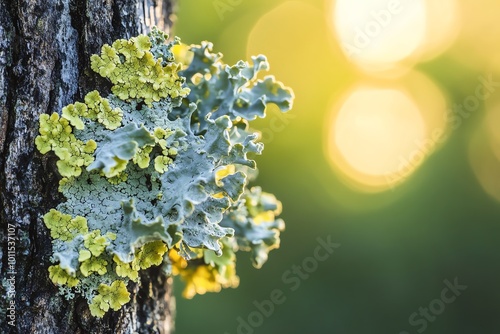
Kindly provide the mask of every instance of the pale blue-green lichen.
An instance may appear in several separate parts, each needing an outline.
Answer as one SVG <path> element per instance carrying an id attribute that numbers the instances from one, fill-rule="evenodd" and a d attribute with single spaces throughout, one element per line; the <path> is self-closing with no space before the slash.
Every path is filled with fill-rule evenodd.
<path id="1" fill-rule="evenodd" d="M 167 44 L 165 34 L 155 29 L 151 33 L 103 46 L 101 54 L 91 57 L 92 69 L 112 82 L 112 94 L 104 98 L 96 91 L 89 92 L 82 101 L 63 107 L 62 114 L 42 115 L 36 144 L 41 153 L 54 152 L 59 159 L 57 166 L 62 177 L 58 189 L 67 199 L 44 216 L 44 222 L 53 237 L 53 264 L 49 269 L 49 277 L 69 299 L 81 294 L 86 299 L 94 316 L 101 317 L 110 309 L 116 310 L 129 301 L 128 282 L 137 281 L 141 270 L 162 264 L 168 274 L 179 275 L 186 281 L 185 297 L 235 286 L 240 282 L 235 272 L 236 251 L 251 251 L 254 264 L 259 267 L 266 261 L 268 252 L 279 245 L 279 233 L 285 226 L 276 216 L 280 213 L 281 205 L 274 196 L 264 193 L 258 188 L 248 188 L 248 183 L 256 177 L 254 155 L 262 152 L 263 146 L 258 140 L 258 133 L 250 128 L 248 122 L 258 117 L 264 117 L 266 105 L 273 102 L 284 112 L 291 108 L 294 93 L 270 76 L 258 81 L 257 73 L 269 67 L 264 56 L 254 57 L 252 65 L 242 61 L 231 67 L 221 62 L 221 54 L 211 54 L 211 43 L 191 47 L 191 58 L 179 39 Z M 186 59 L 176 59 L 176 55 L 184 55 Z"/>

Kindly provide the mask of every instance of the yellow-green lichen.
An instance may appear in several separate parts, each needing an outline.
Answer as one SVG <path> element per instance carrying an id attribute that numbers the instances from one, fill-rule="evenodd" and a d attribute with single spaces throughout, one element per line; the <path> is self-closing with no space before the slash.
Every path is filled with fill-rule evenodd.
<path id="1" fill-rule="evenodd" d="M 154 146 L 148 145 L 142 148 L 138 148 L 137 152 L 133 158 L 133 162 L 139 166 L 140 168 L 144 169 L 148 167 L 150 163 L 150 155 L 153 150 Z"/>
<path id="2" fill-rule="evenodd" d="M 115 166 L 111 167 L 108 173 L 104 172 L 104 175 L 108 178 L 114 178 L 123 173 L 127 167 L 128 163 L 128 160 L 124 160 L 117 157 L 113 157 L 114 163 L 115 161 Z"/>
<path id="3" fill-rule="evenodd" d="M 167 250 L 166 246 L 163 242 L 158 240 L 158 241 L 149 242 L 142 247 L 136 254 L 134 260 L 138 268 L 143 269 L 147 269 L 154 265 L 157 266 L 161 264 L 163 260 L 163 257 Z"/>
<path id="4" fill-rule="evenodd" d="M 173 163 L 173 159 L 178 153 L 177 148 L 173 147 L 169 148 L 167 144 L 167 139 L 174 133 L 170 130 L 166 130 L 161 128 L 155 128 L 153 135 L 157 144 L 161 150 L 161 154 L 156 157 L 154 161 L 154 166 L 156 171 L 162 174 L 168 170 L 168 166 Z"/>
<path id="5" fill-rule="evenodd" d="M 44 215 L 43 219 L 46 226 L 51 232 L 51 237 L 55 239 L 59 239 L 63 241 L 70 241 L 76 236 L 80 234 L 88 233 L 87 221 L 84 217 L 78 216 L 73 219 L 70 215 L 64 214 L 52 208 L 48 213 Z"/>
<path id="6" fill-rule="evenodd" d="M 79 254 L 78 261 L 81 262 L 85 261 L 91 258 L 92 254 L 89 250 L 83 249 L 82 248 L 79 252 Z"/>
<path id="7" fill-rule="evenodd" d="M 84 98 L 85 104 L 86 104 L 88 108 L 87 113 L 86 115 L 79 115 L 93 120 L 97 119 L 97 116 L 100 111 L 100 105 L 103 98 L 101 97 L 99 91 L 98 93 L 97 89 L 86 94 Z"/>
<path id="8" fill-rule="evenodd" d="M 84 130 L 84 124 L 80 117 L 85 117 L 85 115 L 88 115 L 88 109 L 86 104 L 79 102 L 74 103 L 76 104 L 70 104 L 62 109 L 62 117 L 66 118 L 70 122 L 72 126 L 79 130 Z"/>
<path id="9" fill-rule="evenodd" d="M 115 255 L 112 260 L 115 262 L 115 271 L 118 276 L 123 278 L 127 277 L 135 281 L 138 277 L 139 270 L 149 269 L 152 266 L 159 266 L 163 261 L 164 254 L 168 251 L 167 246 L 160 240 L 147 243 L 135 252 L 134 260 L 129 263 L 122 262 L 119 257 Z"/>
<path id="10" fill-rule="evenodd" d="M 113 260 L 115 264 L 115 271 L 118 276 L 124 278 L 128 277 L 130 279 L 134 281 L 138 279 L 139 268 L 137 268 L 134 264 L 134 262 L 128 263 L 122 262 L 118 256 L 114 254 Z"/>
<path id="11" fill-rule="evenodd" d="M 168 170 L 168 166 L 174 161 L 168 156 L 161 155 L 161 156 L 156 157 L 154 163 L 155 170 L 162 174 L 166 172 Z"/>
<path id="12" fill-rule="evenodd" d="M 85 103 L 77 102 L 74 104 L 70 104 L 62 109 L 62 117 L 68 120 L 72 126 L 79 130 L 84 130 L 85 125 L 82 119 L 96 120 L 110 130 L 114 130 L 120 126 L 123 118 L 123 111 L 119 108 L 112 108 L 108 99 L 101 97 L 98 91 L 92 91 L 86 95 L 84 99 Z"/>
<path id="13" fill-rule="evenodd" d="M 104 259 L 96 257 L 92 257 L 80 263 L 80 268 L 79 268 L 83 276 L 87 277 L 93 273 L 98 273 L 99 275 L 103 275 L 107 273 L 107 266 L 108 262 Z"/>
<path id="14" fill-rule="evenodd" d="M 98 289 L 99 294 L 94 297 L 89 305 L 90 310 L 92 315 L 97 317 L 102 318 L 104 315 L 110 308 L 116 311 L 120 309 L 122 306 L 130 301 L 130 294 L 128 291 L 124 282 L 120 280 L 112 282 L 111 287 L 105 284 L 101 284 Z"/>
<path id="15" fill-rule="evenodd" d="M 95 230 L 90 233 L 86 234 L 84 237 L 84 246 L 91 252 L 93 256 L 97 257 L 100 256 L 105 249 L 109 244 L 109 240 L 104 236 L 101 236 L 101 231 L 99 230 Z"/>
<path id="16" fill-rule="evenodd" d="M 116 185 L 127 181 L 128 177 L 128 174 L 124 172 L 122 172 L 110 178 L 107 178 L 108 182 L 111 184 Z"/>
<path id="17" fill-rule="evenodd" d="M 48 270 L 49 272 L 49 277 L 54 284 L 59 285 L 65 285 L 69 287 L 74 287 L 79 284 L 80 280 L 75 277 L 74 277 L 66 272 L 67 271 L 63 269 L 58 265 L 53 265 L 55 266 L 50 266 Z"/>
<path id="18" fill-rule="evenodd" d="M 123 111 L 119 108 L 112 108 L 109 103 L 108 99 L 101 98 L 101 102 L 99 106 L 99 111 L 97 114 L 97 119 L 99 123 L 103 124 L 106 128 L 110 130 L 114 130 L 120 126 L 123 116 Z"/>
<path id="19" fill-rule="evenodd" d="M 82 171 L 82 167 L 88 166 L 94 161 L 93 154 L 97 147 L 96 142 L 91 139 L 85 143 L 74 136 L 72 132 L 72 128 L 67 119 L 60 117 L 56 112 L 51 115 L 44 114 L 40 116 L 40 127 L 39 129 L 40 135 L 36 137 L 35 142 L 38 150 L 44 154 L 51 150 L 61 159 L 57 162 L 58 169 L 61 175 L 66 177 L 79 176 Z"/>
<path id="20" fill-rule="evenodd" d="M 218 261 L 218 263 L 207 261 L 207 253 L 212 254 L 210 258 L 217 257 L 212 251 L 202 250 L 199 252 L 199 259 L 205 259 L 205 263 L 192 265 L 179 255 L 176 249 L 169 250 L 169 257 L 173 267 L 172 271 L 173 275 L 180 276 L 185 285 L 182 295 L 186 298 L 192 298 L 197 294 L 204 294 L 208 292 L 219 292 L 223 288 L 236 288 L 239 284 L 239 278 L 236 274 L 235 261 L 235 256 L 233 251 L 229 248 L 225 248 L 221 257 L 222 261 Z"/>
<path id="21" fill-rule="evenodd" d="M 183 87 L 184 80 L 178 75 L 178 71 L 182 68 L 180 64 L 170 63 L 163 65 L 163 59 L 156 59 L 150 51 L 151 47 L 151 42 L 149 37 L 145 35 L 141 35 L 127 40 L 121 39 L 114 42 L 111 46 L 106 44 L 102 47 L 100 55 L 93 55 L 91 58 L 91 66 L 94 71 L 107 78 L 113 83 L 112 92 L 122 100 L 137 99 L 143 99 L 148 106 L 155 101 L 160 101 L 160 99 L 169 97 L 173 98 L 186 96 L 189 92 L 189 88 Z"/>
<path id="22" fill-rule="evenodd" d="M 131 299 L 126 287 L 129 281 L 138 281 L 142 270 L 158 265 L 167 274 L 179 275 L 187 284 L 183 295 L 189 298 L 195 295 L 237 286 L 239 281 L 235 271 L 236 252 L 240 250 L 251 251 L 254 264 L 259 267 L 267 258 L 267 253 L 279 245 L 279 233 L 283 228 L 283 222 L 276 217 L 282 209 L 278 201 L 258 188 L 248 189 L 248 183 L 256 177 L 255 162 L 251 157 L 262 152 L 257 133 L 249 127 L 249 121 L 264 116 L 265 104 L 274 103 L 283 111 L 289 110 L 293 96 L 292 91 L 270 77 L 259 80 L 256 73 L 269 67 L 264 56 L 252 57 L 253 65 L 242 61 L 233 66 L 222 63 L 220 54 L 211 54 L 211 43 L 204 43 L 200 46 L 182 47 L 182 59 L 175 58 L 179 51 L 171 50 L 180 40 L 168 43 L 164 33 L 152 28 L 151 33 L 103 46 L 100 55 L 94 55 L 91 60 L 92 69 L 112 81 L 112 94 L 104 98 L 96 89 L 85 95 L 82 101 L 65 106 L 60 114 L 42 115 L 36 145 L 41 153 L 54 152 L 58 159 L 57 166 L 62 177 L 58 189 L 66 199 L 43 217 L 53 239 L 49 277 L 69 300 L 78 294 L 87 300 L 92 315 L 101 317 L 110 310 L 117 310 Z"/>
<path id="23" fill-rule="evenodd" d="M 53 149 L 55 153 L 60 159 L 56 164 L 61 175 L 67 177 L 78 176 L 82 173 L 82 168 L 91 164 L 94 160 L 93 153 L 97 147 L 96 141 L 90 140 L 84 144 L 82 141 L 78 140 L 73 136 L 71 136 L 71 141 L 66 143 L 61 147 L 54 147 Z"/>
<path id="24" fill-rule="evenodd" d="M 51 115 L 45 114 L 40 115 L 40 122 L 39 131 L 40 135 L 36 137 L 35 142 L 38 150 L 43 154 L 47 153 L 55 147 L 62 147 L 64 143 L 70 142 L 71 138 L 72 128 L 69 124 L 68 120 L 60 118 L 56 112 Z"/>

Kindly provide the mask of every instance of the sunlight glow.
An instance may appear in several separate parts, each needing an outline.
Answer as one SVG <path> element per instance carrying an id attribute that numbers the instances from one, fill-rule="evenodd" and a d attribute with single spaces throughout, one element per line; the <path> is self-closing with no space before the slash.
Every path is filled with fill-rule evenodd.
<path id="1" fill-rule="evenodd" d="M 500 99 L 497 95 L 490 100 L 486 100 L 486 114 L 482 122 L 476 130 L 471 140 L 469 148 L 469 161 L 473 169 L 475 175 L 485 192 L 500 202 L 500 132 L 499 128 L 500 122 Z"/>
<path id="2" fill-rule="evenodd" d="M 485 126 L 490 140 L 489 141 L 494 154 L 500 165 L 500 103 L 491 108 L 489 108 L 487 113 L 486 122 Z M 500 166 L 498 166 L 498 170 L 500 171 Z"/>
<path id="3" fill-rule="evenodd" d="M 286 1 L 262 16 L 255 24 L 248 37 L 247 50 L 247 57 L 264 54 L 268 57 L 272 72 L 291 87 L 293 87 L 299 97 L 303 91 L 309 94 L 303 94 L 304 98 L 312 96 L 311 91 L 318 90 L 325 82 L 317 82 L 318 78 L 327 78 L 328 73 L 336 74 L 345 72 L 345 63 L 340 54 L 335 55 L 331 50 L 330 37 L 326 22 L 323 19 L 323 13 L 316 7 L 302 1 Z"/>
<path id="4" fill-rule="evenodd" d="M 430 154 L 442 144 L 446 141 L 450 131 L 447 112 L 448 112 L 448 102 L 441 88 L 437 86 L 435 82 L 423 73 L 416 71 L 410 71 L 406 76 L 395 82 L 402 81 L 405 89 L 410 95 L 412 99 L 416 102 L 426 125 L 426 136 L 430 142 L 426 148 L 426 154 Z"/>
<path id="5" fill-rule="evenodd" d="M 426 33 L 426 27 L 427 17 L 425 0 L 336 0 L 332 16 L 334 27 L 340 43 L 347 57 L 362 69 L 372 72 L 384 71 L 392 68 L 400 62 L 413 55 L 422 43 Z"/>
<path id="6" fill-rule="evenodd" d="M 493 67 L 498 71 L 500 68 L 500 58 L 497 53 L 500 51 L 500 45 L 498 42 L 500 39 L 500 22 L 497 15 L 500 11 L 500 1 L 496 0 L 480 0 L 468 1 L 460 0 L 461 23 L 461 29 L 459 38 L 451 51 L 454 58 L 472 68 L 487 71 L 491 71 Z"/>
<path id="7" fill-rule="evenodd" d="M 491 146 L 488 144 L 486 134 L 481 130 L 477 132 L 471 141 L 469 148 L 469 161 L 478 181 L 486 193 L 487 193 L 495 199 L 500 202 L 500 161 L 496 158 Z"/>
<path id="8" fill-rule="evenodd" d="M 424 154 L 418 149 L 418 143 L 426 140 L 426 124 L 417 105 L 404 90 L 362 86 L 354 89 L 343 102 L 339 109 L 335 110 L 328 124 L 327 151 L 331 163 L 338 170 L 361 189 L 369 191 L 382 191 L 393 187 L 398 183 L 412 174 L 425 158 Z"/>
<path id="9" fill-rule="evenodd" d="M 460 32 L 461 20 L 461 8 L 457 0 L 427 0 L 427 24 L 425 37 L 421 46 L 420 45 L 421 60 L 429 60 L 439 55 L 450 47 L 456 40 Z"/>

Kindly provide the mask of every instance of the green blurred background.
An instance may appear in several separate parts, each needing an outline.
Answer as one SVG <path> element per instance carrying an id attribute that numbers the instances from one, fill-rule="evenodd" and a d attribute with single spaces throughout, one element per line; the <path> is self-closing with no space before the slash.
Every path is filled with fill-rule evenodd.
<path id="1" fill-rule="evenodd" d="M 201 296 L 188 300 L 181 298 L 182 283 L 176 281 L 177 309 L 176 332 L 180 334 L 203 333 L 339 333 L 343 334 L 376 333 L 500 333 L 500 236 L 500 85 L 490 84 L 491 93 L 474 108 L 476 90 L 483 85 L 480 77 L 494 82 L 500 79 L 500 2 L 491 0 L 421 1 L 426 16 L 419 18 L 418 9 L 402 11 L 392 25 L 373 32 L 370 43 L 357 59 L 346 56 L 341 47 L 350 37 L 342 33 L 354 27 L 366 28 L 359 20 L 360 13 L 385 9 L 383 1 L 358 0 L 349 6 L 346 1 L 220 0 L 179 0 L 174 33 L 188 44 L 209 40 L 229 65 L 258 53 L 266 54 L 271 64 L 271 73 L 296 92 L 294 109 L 283 117 L 270 108 L 267 119 L 255 121 L 252 125 L 264 132 L 265 153 L 257 158 L 260 174 L 257 182 L 264 190 L 275 194 L 283 203 L 283 218 L 288 226 L 281 237 L 281 248 L 271 252 L 269 260 L 261 270 L 254 269 L 246 256 L 238 257 L 237 271 L 241 279 L 239 288 Z M 383 101 L 360 101 L 365 104 L 352 112 L 354 120 L 339 138 L 337 116 L 344 102 L 360 84 L 367 84 L 377 94 L 377 87 L 402 92 L 420 114 L 395 122 L 390 121 L 407 107 L 387 98 Z M 342 245 L 293 291 L 282 279 L 283 273 L 313 254 L 318 238 L 328 238 Z M 447 133 L 442 143 L 425 151 L 423 161 L 405 166 L 412 170 L 399 180 L 402 156 L 409 160 L 412 152 L 407 133 L 427 138 L 435 128 Z M 238 316 L 246 320 L 256 309 L 254 302 L 269 299 L 273 289 L 281 289 L 287 299 L 257 326 L 238 330 Z M 446 280 L 452 282 L 456 279 L 468 288 L 449 305 L 438 302 Z M 391 64 L 380 64 L 380 50 L 392 42 L 397 55 L 383 54 L 382 59 L 398 58 L 397 52 L 405 54 Z M 454 105 L 466 102 L 473 110 L 460 116 L 460 124 L 448 120 L 458 115 Z M 428 321 L 418 312 L 430 304 L 435 308 Z M 401 8 L 407 9 L 420 1 L 401 1 Z M 425 24 L 425 35 L 418 37 L 419 25 Z M 389 174 L 377 175 L 383 165 Z M 370 53 L 379 55 L 379 59 L 370 59 Z M 382 122 L 373 130 L 370 126 L 378 121 Z M 348 158 L 352 152 L 357 164 Z"/>

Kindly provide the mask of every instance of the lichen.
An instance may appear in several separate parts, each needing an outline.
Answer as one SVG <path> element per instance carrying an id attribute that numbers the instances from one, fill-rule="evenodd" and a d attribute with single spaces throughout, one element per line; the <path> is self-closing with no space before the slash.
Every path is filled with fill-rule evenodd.
<path id="1" fill-rule="evenodd" d="M 94 71 L 107 78 L 113 83 L 112 92 L 122 100 L 136 99 L 141 98 L 150 107 L 153 101 L 157 102 L 161 99 L 168 98 L 185 97 L 189 92 L 189 88 L 184 86 L 184 79 L 177 75 L 181 65 L 173 61 L 165 62 L 164 58 L 169 59 L 169 49 L 174 45 L 180 43 L 177 39 L 165 46 L 162 54 L 158 46 L 164 44 L 167 35 L 160 34 L 156 29 L 148 36 L 142 35 L 126 40 L 117 40 L 111 45 L 103 45 L 100 55 L 92 55 L 91 60 L 91 66 Z M 157 47 L 156 57 L 151 51 L 153 44 Z"/>
<path id="2" fill-rule="evenodd" d="M 70 215 L 64 214 L 52 208 L 48 213 L 44 215 L 43 219 L 46 226 L 50 231 L 52 239 L 59 239 L 63 241 L 71 241 L 76 235 L 81 234 L 87 233 L 88 229 L 87 225 L 87 221 L 84 217 L 78 216 L 73 219 Z"/>
<path id="3" fill-rule="evenodd" d="M 60 160 L 56 163 L 60 174 L 65 177 L 80 176 L 83 167 L 90 165 L 94 159 L 92 155 L 96 148 L 96 142 L 93 140 L 89 140 L 85 143 L 74 136 L 73 129 L 70 125 L 67 119 L 60 117 L 56 112 L 51 115 L 43 114 L 40 117 L 40 135 L 36 137 L 35 143 L 39 151 L 44 154 L 52 150 Z"/>
<path id="4" fill-rule="evenodd" d="M 56 266 L 50 266 L 48 270 L 49 272 L 49 277 L 55 285 L 66 285 L 70 288 L 76 286 L 80 281 L 76 278 L 69 274 L 63 269 L 58 265 L 54 265 Z"/>
<path id="5" fill-rule="evenodd" d="M 89 306 L 91 314 L 97 317 L 102 317 L 110 308 L 116 311 L 120 309 L 122 306 L 130 301 L 130 294 L 127 290 L 125 283 L 120 280 L 115 281 L 109 286 L 105 284 L 101 284 L 98 289 L 98 295 L 95 296 Z"/>
<path id="6" fill-rule="evenodd" d="M 254 264 L 259 267 L 266 261 L 268 252 L 279 245 L 279 234 L 285 225 L 276 216 L 281 212 L 281 204 L 275 197 L 247 185 L 256 177 L 256 164 L 252 157 L 262 152 L 263 144 L 258 142 L 258 132 L 250 128 L 249 122 L 257 117 L 265 117 L 266 104 L 273 103 L 286 112 L 292 105 L 293 93 L 272 77 L 257 79 L 258 72 L 269 68 L 264 56 L 254 57 L 252 65 L 242 61 L 231 67 L 221 62 L 221 55 L 211 53 L 212 46 L 208 43 L 191 47 L 191 52 L 175 52 L 174 47 L 185 49 L 178 38 L 168 44 L 166 34 L 155 29 L 148 35 L 142 35 L 103 46 L 100 54 L 91 57 L 92 69 L 112 82 L 112 94 L 104 98 L 98 91 L 91 91 L 83 99 L 61 109 L 61 114 L 44 115 L 40 116 L 40 134 L 36 139 L 36 146 L 41 153 L 53 152 L 58 157 L 57 168 L 62 177 L 58 188 L 66 200 L 42 217 L 53 239 L 53 264 L 49 269 L 49 277 L 69 299 L 78 294 L 86 298 L 93 316 L 102 317 L 111 309 L 117 310 L 131 299 L 126 285 L 131 281 L 139 283 L 140 272 L 154 266 L 162 266 L 168 274 L 180 276 L 187 284 L 183 295 L 188 297 L 239 285 L 239 279 L 236 275 L 236 252 L 251 251 Z"/>

